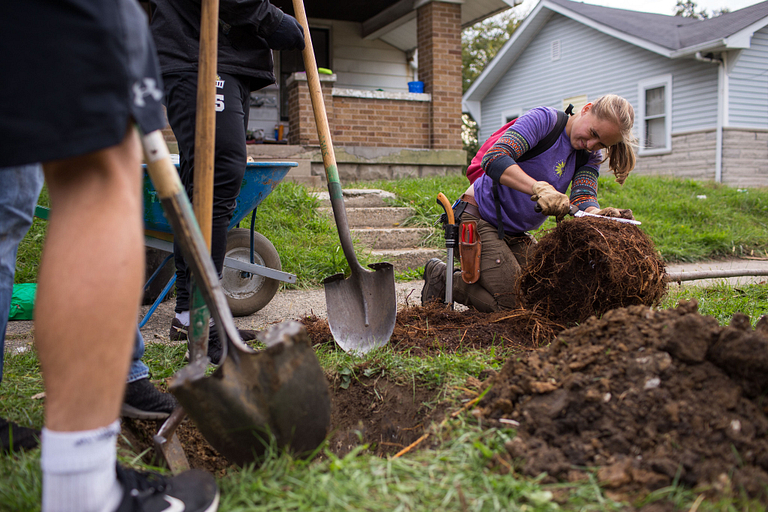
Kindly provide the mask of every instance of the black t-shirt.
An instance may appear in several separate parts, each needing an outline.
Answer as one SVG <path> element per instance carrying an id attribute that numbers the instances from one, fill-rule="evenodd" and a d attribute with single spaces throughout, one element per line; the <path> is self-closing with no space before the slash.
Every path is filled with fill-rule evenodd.
<path id="1" fill-rule="evenodd" d="M 275 82 L 272 53 L 264 39 L 276 30 L 283 18 L 283 12 L 265 0 L 243 0 L 237 1 L 221 0 L 219 22 L 217 68 L 220 73 L 251 77 L 251 90 L 256 90 Z M 197 71 L 201 12 L 199 0 L 150 0 L 151 10 L 151 30 L 157 46 L 162 74 L 186 71 Z"/>

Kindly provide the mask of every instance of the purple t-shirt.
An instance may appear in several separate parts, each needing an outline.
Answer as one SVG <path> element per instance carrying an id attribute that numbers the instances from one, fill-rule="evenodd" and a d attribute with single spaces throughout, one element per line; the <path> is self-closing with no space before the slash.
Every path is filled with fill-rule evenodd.
<path id="1" fill-rule="evenodd" d="M 551 184 L 560 192 L 565 193 L 572 181 L 575 171 L 577 152 L 572 146 L 564 128 L 562 134 L 551 148 L 539 155 L 518 164 L 527 174 L 537 181 L 545 181 Z M 520 192 L 501 184 L 498 188 L 501 205 L 502 224 L 506 233 L 520 233 L 535 229 L 543 224 L 547 217 L 534 211 L 535 203 L 529 194 Z M 507 133 L 514 131 L 523 137 L 531 149 L 553 129 L 557 121 L 557 111 L 549 107 L 537 107 L 525 113 L 509 129 Z M 497 226 L 496 209 L 493 193 L 493 180 L 485 173 L 474 182 L 474 196 L 483 219 Z M 590 152 L 587 165 L 597 170 L 602 159 L 601 151 Z"/>

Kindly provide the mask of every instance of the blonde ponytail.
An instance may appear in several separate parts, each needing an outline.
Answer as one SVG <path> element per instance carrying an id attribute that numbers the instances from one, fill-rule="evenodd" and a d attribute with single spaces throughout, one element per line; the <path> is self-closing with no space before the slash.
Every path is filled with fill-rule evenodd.
<path id="1" fill-rule="evenodd" d="M 619 95 L 609 94 L 601 97 L 594 102 L 591 111 L 597 118 L 616 123 L 619 127 L 623 140 L 615 145 L 605 149 L 606 158 L 609 162 L 609 168 L 614 174 L 618 183 L 623 184 L 629 174 L 634 168 L 636 164 L 636 157 L 633 147 L 637 145 L 637 140 L 632 131 L 634 120 L 634 110 L 630 102 Z"/>

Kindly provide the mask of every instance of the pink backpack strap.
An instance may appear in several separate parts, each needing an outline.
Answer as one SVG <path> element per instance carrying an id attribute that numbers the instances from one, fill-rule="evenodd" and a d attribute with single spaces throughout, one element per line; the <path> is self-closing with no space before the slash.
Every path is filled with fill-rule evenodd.
<path id="1" fill-rule="evenodd" d="M 471 184 L 483 174 L 482 165 L 482 161 L 485 154 L 506 131 L 511 126 L 515 123 L 517 118 L 504 125 L 490 136 L 483 144 L 478 151 L 468 167 L 466 174 Z"/>

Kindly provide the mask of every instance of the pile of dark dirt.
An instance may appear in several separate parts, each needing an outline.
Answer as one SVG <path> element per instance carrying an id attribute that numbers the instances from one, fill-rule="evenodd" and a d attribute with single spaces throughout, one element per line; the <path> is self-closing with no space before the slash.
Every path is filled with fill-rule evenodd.
<path id="1" fill-rule="evenodd" d="M 423 307 L 413 306 L 404 308 L 397 313 L 395 328 L 388 344 L 394 350 L 400 352 L 408 352 L 414 355 L 430 355 L 489 349 L 494 346 L 527 349 L 549 344 L 564 327 L 534 312 L 520 308 L 509 311 L 494 313 L 482 313 L 472 309 L 460 312 L 448 308 L 436 301 Z M 333 342 L 327 320 L 312 316 L 301 320 L 307 329 L 313 345 Z"/>
<path id="2" fill-rule="evenodd" d="M 634 305 L 656 306 L 667 292 L 665 265 L 659 256 L 651 239 L 636 226 L 607 219 L 584 217 L 561 222 L 547 232 L 531 250 L 527 264 L 517 282 L 517 294 L 522 307 L 540 314 L 554 322 L 568 326 L 580 323 L 594 315 L 598 317 L 609 310 Z"/>
<path id="3" fill-rule="evenodd" d="M 742 489 L 750 496 L 768 502 L 768 404 L 764 400 L 768 385 L 768 319 L 762 318 L 753 332 L 748 317 L 736 314 L 728 327 L 721 327 L 714 318 L 698 315 L 696 302 L 681 302 L 677 309 L 656 311 L 641 305 L 609 311 L 602 319 L 592 318 L 577 327 L 563 331 L 551 345 L 508 360 L 501 372 L 490 380 L 490 389 L 474 413 L 492 426 L 516 426 L 519 435 L 506 445 L 511 459 L 523 473 L 533 476 L 546 472 L 549 480 L 577 480 L 585 476 L 579 467 L 598 467 L 601 483 L 619 494 L 637 495 L 671 484 L 676 477 L 685 485 L 716 493 Z"/>

